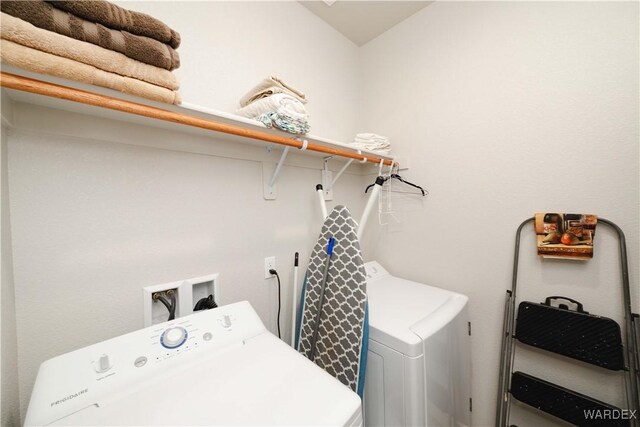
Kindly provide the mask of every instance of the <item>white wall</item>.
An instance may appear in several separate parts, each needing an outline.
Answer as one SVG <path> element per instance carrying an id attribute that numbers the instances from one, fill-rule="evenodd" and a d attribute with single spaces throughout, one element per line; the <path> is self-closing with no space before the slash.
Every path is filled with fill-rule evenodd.
<path id="1" fill-rule="evenodd" d="M 638 92 L 638 3 L 597 2 L 435 2 L 362 48 L 363 118 L 362 128 L 392 137 L 395 153 L 411 159 L 407 175 L 430 190 L 423 212 L 405 214 L 402 231 L 380 230 L 376 247 L 378 260 L 394 274 L 468 294 L 473 325 L 474 425 L 493 425 L 505 288 L 510 288 L 514 234 L 519 223 L 539 211 L 592 212 L 618 223 L 627 233 L 634 311 L 638 310 L 639 209 Z M 621 320 L 620 277 L 616 241 L 607 226 L 600 225 L 596 236 L 595 259 L 587 262 L 543 261 L 536 256 L 530 227 L 523 240 L 520 297 L 538 301 L 549 295 L 569 295 L 583 301 L 587 310 Z M 587 378 L 588 368 L 537 352 L 522 350 L 522 365 L 532 373 L 623 406 L 619 376 L 599 371 Z M 515 410 L 511 421 L 521 425 L 544 425 L 539 419 Z"/>
<path id="2" fill-rule="evenodd" d="M 9 139 L 9 178 L 21 401 L 23 418 L 39 363 L 56 355 L 142 327 L 142 287 L 219 271 L 222 303 L 248 299 L 272 332 L 276 330 L 277 289 L 275 280 L 263 280 L 263 257 L 275 255 L 283 286 L 283 310 L 281 322 L 285 339 L 289 334 L 289 308 L 293 253 L 299 250 L 304 267 L 321 222 L 314 189 L 320 178 L 323 158 L 291 155 L 278 180 L 278 200 L 263 201 L 261 160 L 274 161 L 279 157 L 279 149 L 268 155 L 264 146 L 242 146 L 211 138 L 144 127 L 21 104 L 15 104 L 15 128 Z M 308 93 L 313 133 L 344 140 L 351 137 L 356 130 L 358 60 L 356 46 L 294 2 L 268 3 L 184 2 L 177 9 L 174 3 L 125 3 L 129 7 L 157 15 L 182 33 L 182 90 L 184 101 L 233 112 L 239 98 L 264 77 L 275 73 Z M 335 189 L 335 200 L 361 213 L 364 200 L 358 167 L 343 176 Z"/>
<path id="3" fill-rule="evenodd" d="M 0 424 L 4 426 L 19 425 L 19 407 L 17 361 L 17 346 L 15 302 L 11 241 L 8 184 L 8 159 L 7 154 L 8 128 L 3 123 L 1 131 L 0 165 L 1 213 L 0 233 L 1 237 L 1 252 L 0 271 L 1 275 L 0 292 L 0 305 L 1 309 L 0 322 L 0 357 L 1 361 L 0 380 Z"/>

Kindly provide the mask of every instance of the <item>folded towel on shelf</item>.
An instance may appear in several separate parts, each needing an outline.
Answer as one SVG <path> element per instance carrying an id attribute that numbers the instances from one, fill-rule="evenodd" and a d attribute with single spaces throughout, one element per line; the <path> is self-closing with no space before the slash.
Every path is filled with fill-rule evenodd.
<path id="1" fill-rule="evenodd" d="M 391 150 L 390 147 L 384 148 L 386 147 L 380 147 L 376 145 L 366 144 L 356 143 L 352 143 L 351 146 L 358 149 L 365 150 L 385 155 L 390 153 Z"/>
<path id="2" fill-rule="evenodd" d="M 40 28 L 103 47 L 103 48 L 119 52 L 130 58 L 158 67 L 170 70 L 180 67 L 179 54 L 170 46 L 149 37 L 135 35 L 124 31 L 110 29 L 103 26 L 83 19 L 67 12 L 60 10 L 41 0 L 28 1 L 2 0 L 0 4 L 1 11 L 30 23 Z"/>
<path id="3" fill-rule="evenodd" d="M 361 149 L 376 152 L 382 154 L 386 154 L 390 153 L 391 145 L 388 137 L 379 135 L 372 133 L 358 133 L 351 144 L 351 146 Z"/>
<path id="4" fill-rule="evenodd" d="M 308 101 L 304 93 L 287 84 L 277 77 L 275 76 L 270 76 L 257 85 L 241 98 L 240 103 L 241 107 L 245 107 L 256 100 L 280 93 L 289 94 L 304 104 Z"/>
<path id="5" fill-rule="evenodd" d="M 268 127 L 273 128 L 274 127 L 293 134 L 306 134 L 309 132 L 310 128 L 309 124 L 303 120 L 298 120 L 283 114 L 272 112 L 268 112 L 256 118 L 256 120 L 260 121 Z"/>
<path id="6" fill-rule="evenodd" d="M 244 117 L 255 118 L 267 112 L 274 112 L 286 115 L 294 119 L 307 121 L 309 117 L 307 110 L 299 100 L 287 94 L 282 93 L 272 95 L 255 101 L 236 111 L 236 114 Z"/>
<path id="7" fill-rule="evenodd" d="M 5 62 L 16 67 L 39 73 L 53 75 L 59 77 L 104 87 L 153 100 L 166 103 L 179 104 L 180 98 L 177 92 L 139 80 L 104 71 L 83 63 L 27 47 L 2 38 L 0 42 L 0 58 Z"/>
<path id="8" fill-rule="evenodd" d="M 123 54 L 53 32 L 36 27 L 25 21 L 2 12 L 1 17 L 0 35 L 2 39 L 6 39 L 21 45 L 90 65 L 105 71 L 111 72 L 144 81 L 173 90 L 179 89 L 178 78 L 170 71 L 143 63 L 127 57 Z"/>
<path id="9" fill-rule="evenodd" d="M 355 136 L 354 141 L 364 143 L 389 143 L 389 138 L 385 136 L 378 135 L 374 133 L 360 133 Z"/>
<path id="10" fill-rule="evenodd" d="M 133 34 L 149 37 L 164 43 L 168 44 L 175 49 L 179 48 L 181 35 L 161 21 L 153 17 L 143 13 L 128 10 L 106 1 L 78 1 L 56 0 L 54 1 L 46 0 L 57 8 L 92 22 L 98 23 L 115 30 L 123 30 Z"/>

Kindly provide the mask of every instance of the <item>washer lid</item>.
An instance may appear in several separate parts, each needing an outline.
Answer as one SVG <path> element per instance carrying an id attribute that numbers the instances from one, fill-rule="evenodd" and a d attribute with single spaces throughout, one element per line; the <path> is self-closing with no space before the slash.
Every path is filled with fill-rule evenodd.
<path id="1" fill-rule="evenodd" d="M 85 408 L 55 422 L 51 425 L 275 425 L 350 425 L 358 420 L 360 412 L 360 398 L 344 385 L 271 334 L 265 333 L 248 340 L 242 345 L 189 365 L 144 382 L 133 389 L 104 398 Z"/>
<path id="2" fill-rule="evenodd" d="M 367 272 L 367 290 L 369 305 L 369 338 L 412 357 L 418 356 L 423 353 L 422 342 L 444 327 L 461 312 L 469 299 L 464 295 L 427 285 L 391 276 L 381 265 L 374 261 L 364 264 Z"/>

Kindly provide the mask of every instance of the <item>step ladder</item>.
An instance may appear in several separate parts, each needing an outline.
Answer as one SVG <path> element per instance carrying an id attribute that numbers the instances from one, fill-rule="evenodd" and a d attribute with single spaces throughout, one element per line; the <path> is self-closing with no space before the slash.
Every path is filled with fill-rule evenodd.
<path id="1" fill-rule="evenodd" d="M 526 224 L 534 221 L 533 217 L 523 221 L 517 229 L 511 290 L 507 291 L 504 316 L 496 418 L 496 427 L 508 427 L 512 399 L 574 425 L 588 427 L 603 426 L 640 427 L 639 369 L 640 363 L 638 344 L 640 340 L 640 322 L 638 314 L 632 313 L 625 237 L 623 231 L 613 222 L 599 217 L 598 222 L 612 227 L 618 234 L 621 267 L 625 325 L 624 334 L 615 320 L 587 313 L 580 302 L 567 297 L 551 296 L 541 303 L 522 301 L 516 306 L 516 291 L 521 232 Z M 520 343 L 587 363 L 597 369 L 605 369 L 624 374 L 627 408 L 619 408 L 540 378 L 519 371 L 513 372 L 516 343 Z M 597 417 L 593 414 L 616 414 L 616 417 Z"/>

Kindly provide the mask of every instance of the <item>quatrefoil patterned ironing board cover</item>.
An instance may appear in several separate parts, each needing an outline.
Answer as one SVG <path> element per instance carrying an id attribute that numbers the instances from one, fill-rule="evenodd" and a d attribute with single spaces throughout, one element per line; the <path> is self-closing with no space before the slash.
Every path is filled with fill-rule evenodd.
<path id="1" fill-rule="evenodd" d="M 368 312 L 366 290 L 366 275 L 357 234 L 357 225 L 347 208 L 343 206 L 336 206 L 325 220 L 318 241 L 313 248 L 302 291 L 298 322 L 296 346 L 297 350 L 311 360 L 312 354 L 312 343 L 327 255 L 328 240 L 333 237 L 335 241 L 326 283 L 324 299 L 318 324 L 318 332 L 314 362 L 362 397 L 366 364 L 368 337 Z"/>

